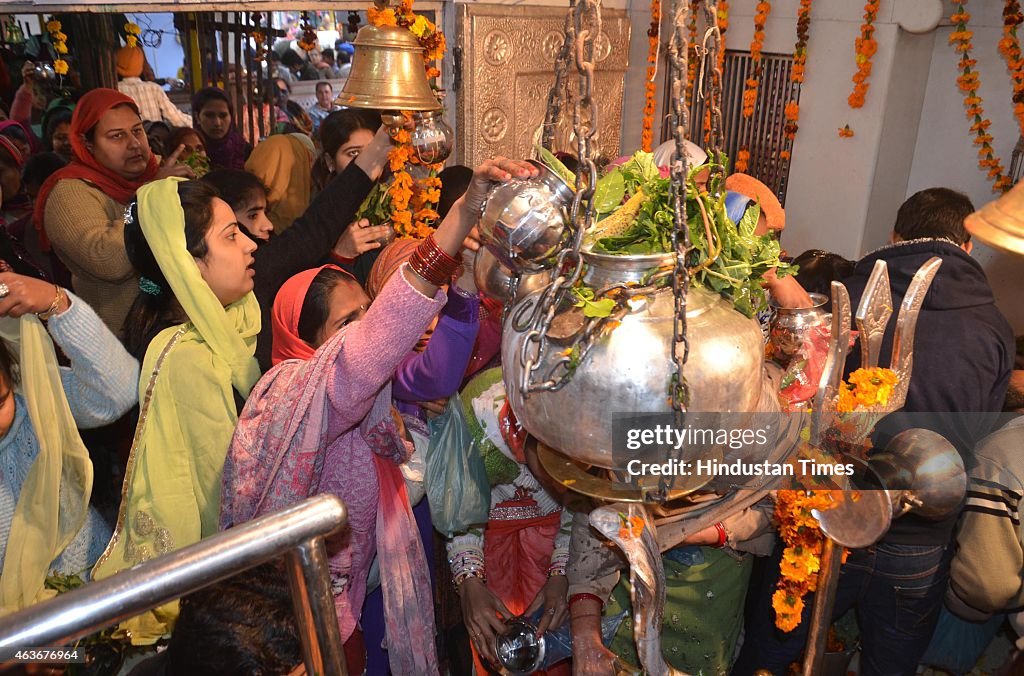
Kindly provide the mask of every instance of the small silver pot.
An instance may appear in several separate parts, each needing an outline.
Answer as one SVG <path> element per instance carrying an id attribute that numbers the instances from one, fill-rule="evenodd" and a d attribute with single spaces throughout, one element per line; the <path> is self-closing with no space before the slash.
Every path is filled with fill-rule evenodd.
<path id="1" fill-rule="evenodd" d="M 538 271 L 552 267 L 567 231 L 566 212 L 574 197 L 574 190 L 541 162 L 529 160 L 541 172 L 537 177 L 512 180 L 494 187 L 484 204 L 479 228 L 483 242 L 498 259 L 513 272 Z"/>
<path id="2" fill-rule="evenodd" d="M 425 164 L 433 164 L 443 162 L 449 157 L 453 148 L 454 135 L 450 126 L 443 120 L 441 111 L 427 111 L 414 114 L 415 128 L 410 135 L 410 143 L 417 155 L 419 161 Z"/>
<path id="3" fill-rule="evenodd" d="M 551 281 L 551 271 L 546 271 L 517 275 L 500 262 L 488 248 L 482 246 L 476 253 L 474 261 L 474 279 L 478 290 L 485 295 L 502 303 L 506 303 L 513 298 L 517 299 L 544 287 Z"/>
<path id="4" fill-rule="evenodd" d="M 828 297 L 822 294 L 810 293 L 812 305 L 804 308 L 787 308 L 772 306 L 775 314 L 770 323 L 769 341 L 773 348 L 773 358 L 783 366 L 787 366 L 806 340 L 811 329 L 823 323 L 827 317 L 824 307 L 828 302 Z"/>

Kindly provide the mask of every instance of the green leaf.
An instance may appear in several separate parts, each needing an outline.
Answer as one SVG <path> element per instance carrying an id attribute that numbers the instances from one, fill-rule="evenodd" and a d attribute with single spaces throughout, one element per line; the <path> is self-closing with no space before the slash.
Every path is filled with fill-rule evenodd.
<path id="1" fill-rule="evenodd" d="M 619 169 L 625 180 L 627 196 L 634 194 L 638 188 L 643 188 L 645 192 L 650 194 L 654 191 L 647 188 L 654 181 L 661 178 L 659 169 L 653 159 L 653 154 L 642 151 L 638 151 L 627 161 Z"/>
<path id="2" fill-rule="evenodd" d="M 583 309 L 584 316 L 588 318 L 601 318 L 610 316 L 615 309 L 616 305 L 615 301 L 609 298 L 594 301 L 594 291 L 588 287 L 577 287 L 573 291 L 577 301 L 574 305 Z"/>
<path id="3" fill-rule="evenodd" d="M 593 198 L 595 205 L 595 209 L 599 215 L 609 214 L 621 205 L 625 196 L 625 180 L 620 170 L 614 169 L 597 181 Z"/>
<path id="4" fill-rule="evenodd" d="M 570 171 L 556 156 L 541 145 L 536 145 L 536 152 L 539 160 L 559 176 L 571 187 L 575 186 L 576 180 L 575 173 Z"/>

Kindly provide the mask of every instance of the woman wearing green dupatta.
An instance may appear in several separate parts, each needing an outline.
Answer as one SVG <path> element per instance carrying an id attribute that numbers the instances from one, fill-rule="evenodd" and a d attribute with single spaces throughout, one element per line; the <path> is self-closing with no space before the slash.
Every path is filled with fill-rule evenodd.
<path id="1" fill-rule="evenodd" d="M 218 531 L 221 471 L 238 417 L 238 399 L 244 400 L 260 375 L 254 354 L 261 313 L 252 291 L 254 243 L 241 231 L 231 209 L 208 184 L 164 178 L 139 189 L 136 207 L 130 206 L 125 221 L 125 241 L 129 258 L 142 276 L 140 296 L 128 317 L 134 318 L 132 328 L 146 333 L 176 317 L 180 322 L 157 333 L 150 343 L 142 367 L 139 388 L 141 411 L 122 491 L 122 502 L 114 534 L 92 575 L 99 580 L 146 560 L 196 542 Z M 176 602 L 125 624 L 133 644 L 149 644 L 167 632 L 177 614 Z"/>

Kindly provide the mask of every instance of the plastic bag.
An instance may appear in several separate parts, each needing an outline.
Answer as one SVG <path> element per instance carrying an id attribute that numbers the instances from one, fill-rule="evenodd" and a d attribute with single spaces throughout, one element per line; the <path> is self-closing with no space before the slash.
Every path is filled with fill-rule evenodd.
<path id="1" fill-rule="evenodd" d="M 468 530 L 472 525 L 487 523 L 490 506 L 490 489 L 483 458 L 474 450 L 464 416 L 463 407 L 457 394 L 449 399 L 445 413 L 429 422 L 431 434 L 427 450 L 424 482 L 434 528 L 447 537 Z"/>

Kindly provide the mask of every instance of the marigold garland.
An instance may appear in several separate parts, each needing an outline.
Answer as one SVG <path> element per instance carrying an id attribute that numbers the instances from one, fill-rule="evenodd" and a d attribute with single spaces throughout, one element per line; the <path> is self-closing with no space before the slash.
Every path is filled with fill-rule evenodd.
<path id="1" fill-rule="evenodd" d="M 869 87 L 869 80 L 872 70 L 872 58 L 877 51 L 877 43 L 873 36 L 875 29 L 874 24 L 880 5 L 880 0 L 869 0 L 864 7 L 864 21 L 861 27 L 860 35 L 855 41 L 857 71 L 852 78 L 854 89 L 847 99 L 850 107 L 855 109 L 863 106 Z"/>
<path id="2" fill-rule="evenodd" d="M 424 238 L 430 234 L 439 218 L 436 208 L 440 198 L 441 181 L 437 174 L 443 169 L 443 163 L 422 165 L 412 145 L 409 132 L 403 127 L 392 133 L 393 146 L 389 153 L 389 162 L 393 175 L 391 184 L 387 191 L 390 206 L 391 222 L 398 238 Z M 432 22 L 412 10 L 413 0 L 403 0 L 397 8 L 378 9 L 374 6 L 368 9 L 369 22 L 376 26 L 396 26 L 408 29 L 416 36 L 423 51 L 424 66 L 428 79 L 433 80 L 440 76 L 440 70 L 433 65 L 442 58 L 446 49 L 445 36 Z M 409 165 L 425 166 L 428 171 L 427 177 L 419 181 L 414 180 L 409 171 Z M 411 113 L 403 110 L 402 114 L 407 122 L 413 117 Z"/>
<path id="3" fill-rule="evenodd" d="M 891 369 L 878 367 L 871 368 L 860 368 L 853 372 L 839 388 L 837 406 L 837 413 L 848 413 L 860 408 L 867 409 L 886 405 L 898 381 L 898 375 Z"/>
<path id="4" fill-rule="evenodd" d="M 645 102 L 642 121 L 642 136 L 641 147 L 646 152 L 651 152 L 653 141 L 654 116 L 656 108 L 656 79 L 660 45 L 661 0 L 651 0 L 651 19 L 648 34 L 649 44 L 645 84 Z"/>
<path id="5" fill-rule="evenodd" d="M 1024 59 L 1017 33 L 1017 28 L 1024 20 L 1021 11 L 1020 3 L 1016 0 L 1006 0 L 1003 12 L 1003 36 L 999 43 L 999 51 L 1006 62 L 1011 78 L 1013 89 L 1014 114 L 1017 120 L 1021 135 L 1024 135 Z"/>
<path id="6" fill-rule="evenodd" d="M 850 128 L 849 123 L 843 127 L 838 129 L 838 133 L 839 137 L 844 138 L 852 138 L 854 135 L 854 131 Z"/>
<path id="7" fill-rule="evenodd" d="M 752 118 L 756 105 L 762 68 L 762 51 L 765 38 L 765 25 L 771 10 L 771 2 L 763 0 L 756 5 L 756 12 L 754 20 L 754 32 L 750 48 L 752 69 L 750 76 L 745 82 L 746 88 L 743 94 L 743 118 Z"/>
<path id="8" fill-rule="evenodd" d="M 69 66 L 63 55 L 68 54 L 67 42 L 68 36 L 60 30 L 63 28 L 61 22 L 57 20 L 55 16 L 51 16 L 50 20 L 46 23 L 46 28 L 50 36 L 50 40 L 57 57 L 53 62 L 54 72 L 60 76 L 66 75 L 69 70 Z"/>
<path id="9" fill-rule="evenodd" d="M 141 28 L 136 24 L 132 22 L 128 22 L 124 26 L 126 46 L 131 47 L 137 47 L 141 33 Z"/>
<path id="10" fill-rule="evenodd" d="M 797 41 L 794 48 L 793 66 L 791 71 L 790 80 L 793 85 L 793 98 L 785 107 L 784 112 L 786 123 L 784 127 L 785 143 L 785 149 L 780 152 L 780 159 L 789 160 L 791 156 L 791 151 L 796 134 L 799 128 L 799 107 L 798 100 L 801 86 L 804 81 L 807 58 L 807 50 L 812 0 L 800 0 L 797 22 Z"/>
<path id="11" fill-rule="evenodd" d="M 993 192 L 999 193 L 1007 191 L 1013 184 L 1012 179 L 1004 173 L 1004 168 L 1000 160 L 995 154 L 992 135 L 988 131 L 991 121 L 984 117 L 983 101 L 978 92 L 980 85 L 980 77 L 978 71 L 974 70 L 977 62 L 971 56 L 973 32 L 968 29 L 970 15 L 965 8 L 968 0 L 960 0 L 956 5 L 951 20 L 955 27 L 949 38 L 949 42 L 960 55 L 958 66 L 961 74 L 957 79 L 958 88 L 963 92 L 967 119 L 971 123 L 970 132 L 975 135 L 974 144 L 978 146 L 979 168 L 988 172 L 988 178 L 993 180 Z"/>
<path id="12" fill-rule="evenodd" d="M 776 492 L 775 519 L 780 536 L 785 545 L 783 552 L 777 589 L 772 598 L 772 606 L 776 613 L 775 626 L 786 633 L 800 625 L 806 594 L 817 589 L 824 537 L 817 520 L 811 510 L 825 511 L 834 507 L 843 499 L 843 492 L 831 490 L 781 490 Z M 849 551 L 843 550 L 843 562 Z"/>
<path id="13" fill-rule="evenodd" d="M 304 51 L 309 52 L 318 49 L 319 39 L 316 32 L 310 22 L 310 17 L 308 11 L 301 11 L 301 22 L 302 36 L 297 45 Z"/>
<path id="14" fill-rule="evenodd" d="M 737 173 L 745 173 L 748 167 L 750 156 L 749 149 L 743 148 L 738 151 L 735 163 L 734 170 Z"/>

